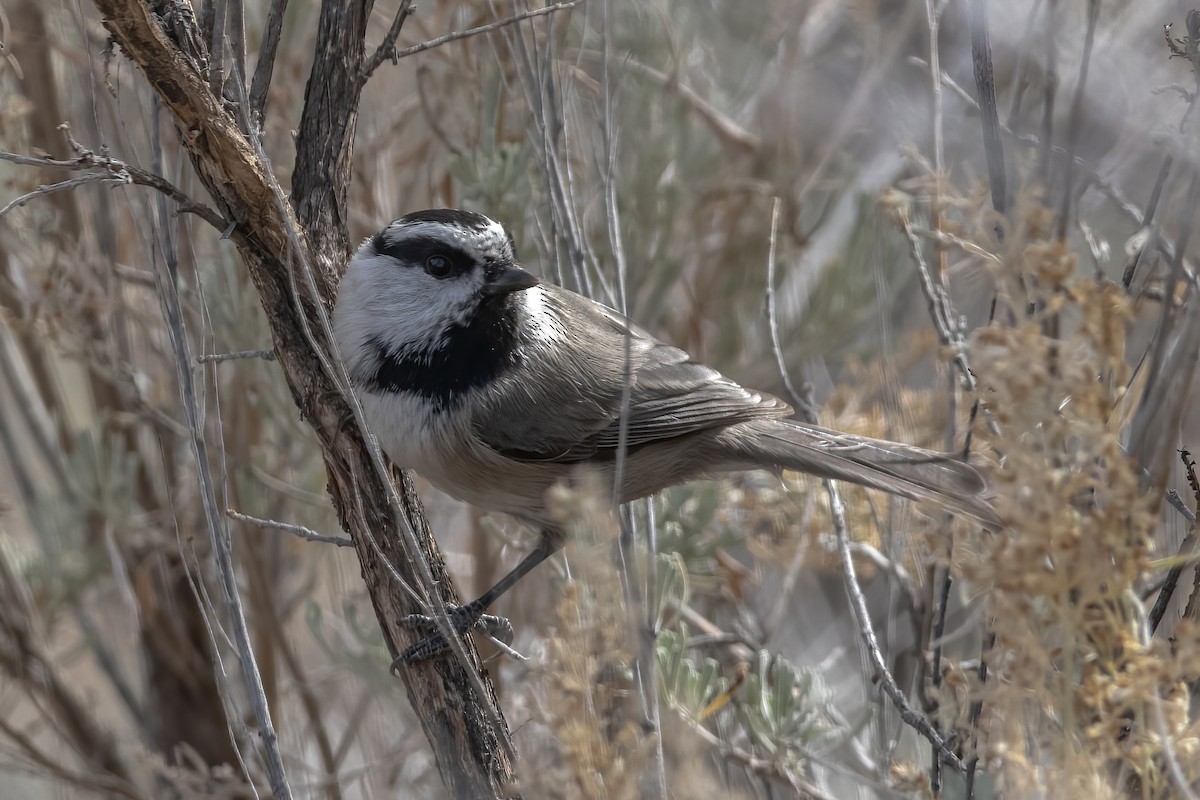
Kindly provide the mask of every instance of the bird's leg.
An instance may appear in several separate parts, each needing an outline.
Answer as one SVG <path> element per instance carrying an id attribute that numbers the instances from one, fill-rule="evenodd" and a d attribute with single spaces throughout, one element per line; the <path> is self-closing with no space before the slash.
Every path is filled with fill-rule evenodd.
<path id="1" fill-rule="evenodd" d="M 538 565 L 559 550 L 563 543 L 562 533 L 556 529 L 544 528 L 541 533 L 537 546 L 520 561 L 513 569 L 482 595 L 468 604 L 454 608 L 448 614 L 452 627 L 460 636 L 478 622 L 488 607 Z M 448 648 L 448 643 L 439 631 L 431 634 L 407 647 L 393 662 L 393 669 L 401 662 L 415 662 L 435 656 Z M 429 627 L 433 624 L 432 618 L 421 615 L 410 615 L 403 622 Z"/>

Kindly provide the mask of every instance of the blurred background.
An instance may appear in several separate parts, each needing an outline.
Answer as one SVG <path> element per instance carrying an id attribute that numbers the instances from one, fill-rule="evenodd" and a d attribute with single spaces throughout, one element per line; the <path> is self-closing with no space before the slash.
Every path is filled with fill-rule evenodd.
<path id="1" fill-rule="evenodd" d="M 1008 519 L 1039 518 L 1002 542 L 928 510 L 846 489 L 852 549 L 885 659 L 914 706 L 981 761 L 975 784 L 932 772 L 930 751 L 882 694 L 848 602 L 824 488 L 800 476 L 753 474 L 679 488 L 630 510 L 627 522 L 658 551 L 617 568 L 612 521 L 585 498 L 562 498 L 579 524 L 575 544 L 503 601 L 527 663 L 500 656 L 489 664 L 521 757 L 526 797 L 710 796 L 872 798 L 920 796 L 1184 796 L 1167 777 L 1172 756 L 1129 730 L 1150 725 L 1104 685 L 1177 701 L 1166 713 L 1180 761 L 1197 752 L 1186 625 L 1168 641 L 1113 643 L 1068 616 L 1106 613 L 1126 589 L 1149 604 L 1189 529 L 1186 516 L 1158 505 L 1165 487 L 1192 496 L 1175 461 L 1145 459 L 1156 500 L 1136 502 L 1139 472 L 1112 460 L 1136 429 L 1145 451 L 1173 455 L 1199 421 L 1189 395 L 1196 343 L 1187 326 L 1196 215 L 1196 80 L 1186 41 L 1189 3 L 1170 0 L 756 0 L 592 1 L 385 63 L 368 83 L 359 112 L 349 226 L 355 242 L 409 211 L 442 206 L 473 208 L 506 223 L 531 270 L 606 303 L 741 382 L 820 409 L 823 425 L 943 449 L 1004 463 L 997 500 Z M 262 783 L 254 733 L 228 641 L 152 266 L 159 257 L 151 189 L 94 181 L 6 204 L 71 174 L 0 162 L 0 781 L 0 797 L 250 797 L 246 771 Z M 393 678 L 353 551 L 235 519 L 229 523 L 256 649 L 296 795 L 315 798 L 440 797 L 444 791 L 423 734 Z M 204 197 L 168 119 L 157 120 L 143 75 L 112 47 L 93 7 L 77 0 L 0 0 L 0 150 L 69 159 L 77 146 L 150 170 L 152 136 L 163 137 L 163 175 L 190 195 Z M 248 356 L 190 364 L 204 392 L 205 428 L 223 506 L 337 536 L 319 451 L 272 362 Z M 186 328 L 197 355 L 271 348 L 260 303 L 232 244 L 183 213 L 175 217 Z M 417 482 L 462 595 L 477 595 L 532 545 L 529 531 L 464 507 Z M 290 0 L 262 128 L 263 147 L 286 191 L 319 8 L 315 0 Z M 525 3 L 421 3 L 400 34 L 402 47 L 518 14 Z M 986 13 L 1000 136 L 986 148 L 972 57 L 972 14 Z M 1065 555 L 1089 565 L 1090 607 L 1070 581 L 1043 588 L 1018 579 Z M 1118 516 L 1065 518 L 1073 497 L 1111 490 Z M 952 302 L 948 343 L 932 320 L 919 264 Z M 657 624 L 656 681 L 638 684 L 639 625 Z M 261 38 L 267 0 L 243 0 L 251 63 Z M 392 22 L 395 3 L 377 2 L 368 34 L 368 53 Z M 984 392 L 967 391 L 954 352 L 971 353 Z M 978 683 L 980 651 L 1006 654 L 991 686 Z M 1135 671 L 1114 652 L 1145 655 Z"/>

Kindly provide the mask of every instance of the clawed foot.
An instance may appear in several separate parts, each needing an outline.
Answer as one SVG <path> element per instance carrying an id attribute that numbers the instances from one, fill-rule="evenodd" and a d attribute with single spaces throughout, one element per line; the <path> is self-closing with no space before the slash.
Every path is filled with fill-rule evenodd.
<path id="1" fill-rule="evenodd" d="M 470 629 L 474 628 L 507 645 L 511 643 L 513 638 L 513 629 L 511 624 L 505 617 L 483 614 L 484 606 L 471 603 L 466 605 L 453 608 L 448 615 L 453 629 L 460 636 Z M 391 667 L 393 671 L 401 663 L 410 663 L 427 659 L 437 655 L 448 649 L 449 645 L 445 638 L 437 631 L 435 619 L 426 615 L 414 614 L 400 620 L 404 624 L 418 627 L 431 632 L 424 638 L 419 640 L 408 647 L 396 658 Z"/>

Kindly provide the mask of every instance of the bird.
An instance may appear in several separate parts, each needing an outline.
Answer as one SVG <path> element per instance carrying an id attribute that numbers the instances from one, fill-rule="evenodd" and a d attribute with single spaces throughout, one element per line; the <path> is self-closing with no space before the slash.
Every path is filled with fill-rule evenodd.
<path id="1" fill-rule="evenodd" d="M 507 514 L 539 530 L 538 545 L 486 593 L 449 613 L 455 631 L 464 634 L 500 596 L 564 544 L 562 524 L 547 508 L 546 491 L 587 471 L 600 475 L 622 503 L 698 478 L 751 469 L 793 470 L 867 486 L 907 498 L 928 501 L 994 529 L 1000 524 L 989 502 L 988 482 L 976 467 L 955 456 L 913 446 L 843 433 L 794 419 L 791 406 L 769 393 L 748 389 L 656 337 L 607 306 L 537 277 L 520 265 L 513 237 L 502 224 L 474 211 L 430 208 L 403 216 L 364 240 L 347 264 L 334 306 L 334 336 L 371 433 L 394 464 L 416 472 L 442 491 L 486 511 Z M 448 644 L 435 632 L 405 649 L 396 661 L 418 661 L 443 651 Z"/>

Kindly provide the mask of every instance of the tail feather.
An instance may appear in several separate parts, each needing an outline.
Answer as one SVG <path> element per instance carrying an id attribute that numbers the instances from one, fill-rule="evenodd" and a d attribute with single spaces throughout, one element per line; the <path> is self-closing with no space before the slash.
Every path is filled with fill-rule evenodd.
<path id="1" fill-rule="evenodd" d="M 915 500 L 931 501 L 953 512 L 964 514 L 993 529 L 1000 528 L 1000 522 L 989 500 L 990 490 L 987 482 L 978 470 L 953 455 L 902 444 L 843 433 L 795 421 L 778 419 L 747 422 L 727 430 L 726 444 L 753 463 L 801 471 L 821 477 L 847 481 Z"/>

